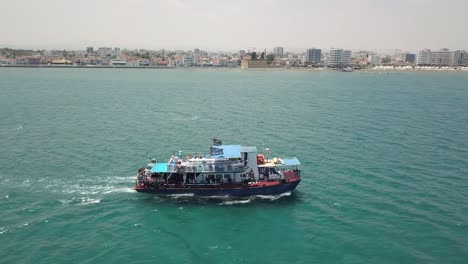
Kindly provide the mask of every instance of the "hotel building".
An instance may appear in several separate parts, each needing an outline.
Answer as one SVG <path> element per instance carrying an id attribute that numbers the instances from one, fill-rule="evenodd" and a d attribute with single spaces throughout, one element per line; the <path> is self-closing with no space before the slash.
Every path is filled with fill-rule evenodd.
<path id="1" fill-rule="evenodd" d="M 351 60 L 352 54 L 351 50 L 347 50 L 331 48 L 330 50 L 328 63 L 328 67 L 336 68 L 340 68 L 350 66 L 351 64 Z"/>

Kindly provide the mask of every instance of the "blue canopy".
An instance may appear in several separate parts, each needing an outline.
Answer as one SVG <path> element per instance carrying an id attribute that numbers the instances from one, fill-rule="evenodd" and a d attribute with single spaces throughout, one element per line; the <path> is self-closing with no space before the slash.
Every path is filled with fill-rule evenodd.
<path id="1" fill-rule="evenodd" d="M 153 172 L 165 172 L 169 171 L 167 169 L 167 163 L 156 163 L 151 169 L 150 171 Z"/>
<path id="2" fill-rule="evenodd" d="M 282 158 L 283 162 L 283 166 L 290 166 L 299 165 L 301 164 L 297 158 L 296 157 L 292 157 L 290 158 Z"/>
<path id="3" fill-rule="evenodd" d="M 211 156 L 214 158 L 239 158 L 241 157 L 240 150 L 240 145 L 222 145 L 220 146 L 215 146 L 211 147 Z"/>

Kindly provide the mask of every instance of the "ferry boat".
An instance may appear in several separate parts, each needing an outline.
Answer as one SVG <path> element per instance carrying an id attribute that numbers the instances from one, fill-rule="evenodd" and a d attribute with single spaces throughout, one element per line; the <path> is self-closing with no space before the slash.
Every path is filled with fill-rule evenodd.
<path id="1" fill-rule="evenodd" d="M 160 162 L 153 158 L 150 163 L 138 170 L 134 189 L 138 192 L 152 193 L 158 195 L 180 195 L 210 197 L 245 197 L 257 195 L 276 195 L 293 191 L 301 181 L 299 166 L 301 162 L 296 158 L 268 158 L 269 151 L 266 147 L 264 154 L 257 154 L 257 147 L 234 145 L 223 145 L 220 140 L 214 139 L 209 154 L 191 153 L 186 155 L 180 150 L 172 155 L 167 162 Z"/>

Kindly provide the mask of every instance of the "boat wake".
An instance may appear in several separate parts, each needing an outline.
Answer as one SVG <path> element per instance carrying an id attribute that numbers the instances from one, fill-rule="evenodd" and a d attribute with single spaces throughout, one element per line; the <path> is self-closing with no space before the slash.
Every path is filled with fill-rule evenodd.
<path id="1" fill-rule="evenodd" d="M 52 181 L 44 188 L 49 191 L 57 194 L 62 197 L 58 201 L 63 205 L 81 205 L 98 204 L 108 195 L 119 193 L 133 193 L 136 191 L 130 186 L 131 180 L 135 177 L 108 176 L 110 177 L 102 177 L 89 179 L 77 179 L 72 183 L 66 183 L 61 179 Z"/>
<path id="2" fill-rule="evenodd" d="M 195 196 L 194 195 L 193 193 L 187 193 L 185 194 L 172 194 L 167 196 L 174 199 L 182 198 L 191 197 Z"/>
<path id="3" fill-rule="evenodd" d="M 251 196 L 246 199 L 236 199 L 224 201 L 219 204 L 220 205 L 230 205 L 243 204 L 247 204 L 252 203 L 256 201 L 266 201 L 275 201 L 282 198 L 283 197 L 287 197 L 292 195 L 292 192 L 286 192 L 281 194 L 275 195 L 257 195 Z"/>
<path id="4" fill-rule="evenodd" d="M 94 198 L 88 197 L 74 197 L 70 199 L 62 199 L 58 201 L 63 205 L 71 205 L 69 204 L 76 205 L 86 205 L 100 203 L 101 201 L 101 199 Z"/>

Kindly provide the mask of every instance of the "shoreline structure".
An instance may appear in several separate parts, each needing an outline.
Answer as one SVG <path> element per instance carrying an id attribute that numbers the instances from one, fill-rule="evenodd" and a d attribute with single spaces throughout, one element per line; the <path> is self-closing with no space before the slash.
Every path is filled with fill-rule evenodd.
<path id="1" fill-rule="evenodd" d="M 33 64 L 29 65 L 25 64 L 21 65 L 9 64 L 0 64 L 0 68 L 61 68 L 72 69 L 76 68 L 85 69 L 169 69 L 241 69 L 241 67 L 193 67 L 184 67 L 176 66 L 178 67 L 168 66 L 126 66 L 104 65 L 59 65 L 37 64 Z M 354 69 L 354 71 L 373 72 L 387 72 L 391 71 L 398 72 L 449 72 L 468 72 L 468 67 L 441 67 L 419 66 L 411 67 L 413 66 L 377 66 L 361 69 Z M 272 68 L 242 69 L 247 71 L 256 70 L 293 70 L 316 71 L 340 71 L 338 69 L 323 67 L 319 68 L 309 67 L 270 67 Z"/>

